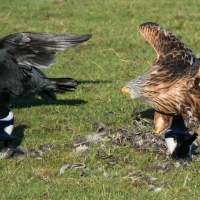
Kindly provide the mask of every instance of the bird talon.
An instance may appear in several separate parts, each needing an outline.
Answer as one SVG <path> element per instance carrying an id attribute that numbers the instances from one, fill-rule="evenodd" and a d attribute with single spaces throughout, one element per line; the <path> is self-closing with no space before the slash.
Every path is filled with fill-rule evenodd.
<path id="1" fill-rule="evenodd" d="M 155 132 L 157 134 L 161 133 L 160 132 L 160 129 L 156 129 Z"/>

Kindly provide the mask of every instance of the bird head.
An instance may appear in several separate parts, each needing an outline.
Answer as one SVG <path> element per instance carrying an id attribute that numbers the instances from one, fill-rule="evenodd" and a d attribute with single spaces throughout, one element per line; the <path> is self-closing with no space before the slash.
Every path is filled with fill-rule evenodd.
<path id="1" fill-rule="evenodd" d="M 126 84 L 126 86 L 121 89 L 122 94 L 123 93 L 127 93 L 130 94 L 132 100 L 133 99 L 142 97 L 142 88 L 147 76 L 147 73 L 144 74 L 132 80 Z"/>
<path id="2" fill-rule="evenodd" d="M 122 93 L 126 93 L 130 95 L 130 99 L 133 99 L 141 97 L 140 96 L 137 91 L 138 90 L 134 90 L 134 88 L 131 88 L 127 86 L 126 86 L 122 88 L 120 92 Z"/>

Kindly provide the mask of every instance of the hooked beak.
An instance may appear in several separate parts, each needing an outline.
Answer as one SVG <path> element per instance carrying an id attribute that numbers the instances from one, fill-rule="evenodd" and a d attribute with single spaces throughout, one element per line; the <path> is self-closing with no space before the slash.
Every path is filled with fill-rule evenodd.
<path id="1" fill-rule="evenodd" d="M 127 89 L 126 87 L 123 87 L 120 92 L 123 93 L 129 93 L 130 95 L 130 93 Z"/>

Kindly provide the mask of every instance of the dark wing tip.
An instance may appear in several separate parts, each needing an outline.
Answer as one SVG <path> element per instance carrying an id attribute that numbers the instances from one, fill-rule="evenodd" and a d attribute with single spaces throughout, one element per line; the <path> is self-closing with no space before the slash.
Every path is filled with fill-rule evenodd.
<path id="1" fill-rule="evenodd" d="M 157 23 L 153 22 L 144 22 L 146 23 L 142 23 L 139 27 L 140 28 L 147 26 L 147 25 L 152 26 L 159 26 Z"/>
<path id="2" fill-rule="evenodd" d="M 62 38 L 60 38 L 62 42 L 62 39 L 67 42 L 68 45 L 68 43 L 75 44 L 79 44 L 89 40 L 92 36 L 92 34 L 76 35 L 68 35 L 62 34 L 64 35 L 55 35 L 59 38 L 60 37 Z"/>
<path id="3" fill-rule="evenodd" d="M 92 36 L 92 34 L 87 34 L 83 36 L 85 39 L 85 41 L 89 40 Z"/>
<path id="4" fill-rule="evenodd" d="M 146 22 L 144 23 L 139 26 L 139 30 L 142 35 L 144 36 L 144 32 L 146 32 L 146 34 L 154 34 L 158 31 L 159 33 L 159 31 L 163 31 L 166 32 L 166 30 L 161 27 L 161 26 L 154 22 Z"/>
<path id="5" fill-rule="evenodd" d="M 80 36 L 76 35 L 78 36 L 75 35 L 74 39 L 72 36 L 72 41 L 75 39 L 78 44 L 79 42 L 82 43 L 88 41 L 92 36 L 92 34 L 87 34 L 83 35 L 78 35 Z"/>

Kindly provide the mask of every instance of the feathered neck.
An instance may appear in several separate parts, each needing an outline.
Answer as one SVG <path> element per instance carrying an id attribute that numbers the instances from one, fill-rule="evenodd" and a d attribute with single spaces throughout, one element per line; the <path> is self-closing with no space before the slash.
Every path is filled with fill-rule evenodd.
<path id="1" fill-rule="evenodd" d="M 141 98 L 143 97 L 142 94 L 142 87 L 147 78 L 147 73 L 144 74 L 130 81 L 126 86 L 126 89 L 127 87 L 130 91 L 131 97 L 133 99 L 137 98 Z"/>

